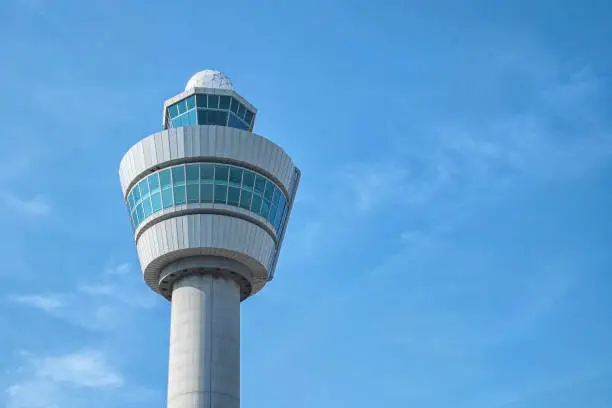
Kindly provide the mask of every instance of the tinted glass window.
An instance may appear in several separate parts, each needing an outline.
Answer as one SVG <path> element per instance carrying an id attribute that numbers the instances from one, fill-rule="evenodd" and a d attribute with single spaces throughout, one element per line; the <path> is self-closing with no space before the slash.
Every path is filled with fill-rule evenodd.
<path id="1" fill-rule="evenodd" d="M 183 166 L 180 166 L 172 168 L 172 181 L 174 185 L 180 185 L 185 183 L 185 167 Z"/>
<path id="2" fill-rule="evenodd" d="M 208 111 L 207 114 L 207 124 L 209 125 L 226 126 L 227 124 L 227 112 L 223 111 Z"/>
<path id="3" fill-rule="evenodd" d="M 278 206 L 279 201 L 282 194 L 279 188 L 275 186 L 274 188 L 274 192 L 272 202 L 274 205 Z"/>
<path id="4" fill-rule="evenodd" d="M 178 108 L 176 104 L 172 105 L 168 108 L 168 110 L 170 118 L 173 118 L 177 116 L 178 114 Z"/>
<path id="5" fill-rule="evenodd" d="M 127 198 L 128 208 L 135 207 L 130 212 L 130 222 L 135 230 L 145 218 L 158 211 L 187 203 L 208 203 L 212 202 L 237 206 L 266 218 L 273 225 L 277 232 L 284 227 L 286 213 L 285 198 L 281 191 L 274 183 L 263 176 L 238 166 L 216 163 L 201 163 L 180 165 L 158 171 L 137 183 L 128 194 Z M 278 201 L 278 206 L 272 203 Z"/>
<path id="6" fill-rule="evenodd" d="M 252 194 L 250 191 L 242 190 L 241 196 L 240 199 L 240 207 L 249 210 L 251 202 Z"/>
<path id="7" fill-rule="evenodd" d="M 269 215 L 268 213 L 267 219 L 272 223 L 273 223 L 275 218 L 277 209 L 276 206 L 272 205 L 270 208 Z"/>
<path id="8" fill-rule="evenodd" d="M 200 167 L 200 179 L 204 181 L 208 181 L 212 182 L 214 179 L 214 165 L 212 164 L 201 164 Z"/>
<path id="9" fill-rule="evenodd" d="M 190 203 L 195 203 L 199 202 L 199 185 L 197 184 L 189 184 L 191 185 L 187 185 L 187 202 Z"/>
<path id="10" fill-rule="evenodd" d="M 227 197 L 227 185 L 215 185 L 214 194 L 214 202 L 217 203 L 226 203 Z"/>
<path id="11" fill-rule="evenodd" d="M 197 164 L 191 164 L 186 166 L 186 170 L 187 180 L 188 183 L 198 183 L 199 179 L 199 165 Z"/>
<path id="12" fill-rule="evenodd" d="M 261 207 L 262 201 L 261 197 L 257 195 L 253 195 L 251 206 L 251 211 L 257 214 L 259 214 Z"/>
<path id="13" fill-rule="evenodd" d="M 158 174 L 154 174 L 148 177 L 148 179 L 151 192 L 158 191 L 160 187 L 159 184 L 159 178 Z"/>
<path id="14" fill-rule="evenodd" d="M 239 118 L 243 118 L 244 117 L 245 109 L 244 105 L 240 104 L 238 107 L 237 115 Z"/>
<path id="15" fill-rule="evenodd" d="M 252 189 L 255 181 L 255 174 L 252 172 L 248 170 L 244 170 L 243 177 L 243 186 L 247 189 Z"/>
<path id="16" fill-rule="evenodd" d="M 146 179 L 144 179 L 138 184 L 140 189 L 141 195 L 141 197 L 144 197 L 146 195 L 148 195 L 149 191 L 148 183 Z"/>
<path id="17" fill-rule="evenodd" d="M 240 193 L 240 189 L 236 187 L 229 187 L 228 194 L 228 204 L 231 205 L 238 206 L 239 204 Z"/>
<path id="18" fill-rule="evenodd" d="M 206 108 L 207 106 L 207 96 L 204 94 L 197 94 L 196 97 L 196 103 L 197 107 Z"/>
<path id="19" fill-rule="evenodd" d="M 264 199 L 263 202 L 261 212 L 260 214 L 265 218 L 267 218 L 268 217 L 269 207 L 270 206 L 269 201 Z"/>
<path id="20" fill-rule="evenodd" d="M 275 187 L 271 182 L 267 182 L 266 184 L 264 197 L 269 201 L 272 201 L 273 191 L 274 193 L 274 187 Z"/>
<path id="21" fill-rule="evenodd" d="M 171 179 L 170 175 L 171 173 L 170 169 L 166 169 L 164 170 L 163 170 L 159 173 L 161 185 L 163 187 L 161 188 L 166 187 L 171 185 Z"/>
<path id="22" fill-rule="evenodd" d="M 133 190 L 133 194 L 135 203 L 138 203 L 141 197 L 140 192 L 140 190 L 137 185 Z"/>
<path id="23" fill-rule="evenodd" d="M 253 112 L 252 112 L 249 110 L 247 110 L 245 116 L 245 121 L 250 127 L 253 117 Z"/>
<path id="24" fill-rule="evenodd" d="M 157 211 L 161 210 L 162 206 L 161 199 L 161 194 L 159 193 L 155 193 L 151 195 L 151 200 L 152 208 L 153 212 L 157 212 Z"/>
<path id="25" fill-rule="evenodd" d="M 178 109 L 178 113 L 181 114 L 186 112 L 187 111 L 186 106 L 186 101 L 184 100 L 181 101 L 176 104 L 176 105 Z"/>
<path id="26" fill-rule="evenodd" d="M 196 111 L 197 110 L 193 109 L 186 114 L 186 119 L 184 120 L 187 122 L 182 125 L 184 126 L 194 126 L 197 124 Z"/>
<path id="27" fill-rule="evenodd" d="M 244 130 L 248 130 L 248 128 L 244 122 L 237 118 L 235 114 L 231 113 L 229 119 L 228 126 L 231 127 Z"/>
<path id="28" fill-rule="evenodd" d="M 254 191 L 260 194 L 263 195 L 264 190 L 266 181 L 265 178 L 264 178 L 260 176 L 256 176 L 255 185 L 254 189 L 256 190 Z"/>
<path id="29" fill-rule="evenodd" d="M 215 183 L 220 184 L 227 184 L 227 182 L 229 174 L 229 167 L 225 165 L 215 165 Z"/>
<path id="30" fill-rule="evenodd" d="M 144 219 L 144 214 L 142 206 L 142 204 L 140 204 L 136 207 L 136 211 L 139 223 L 143 221 Z"/>
<path id="31" fill-rule="evenodd" d="M 185 187 L 184 185 L 182 186 L 175 186 L 173 189 L 174 197 L 174 201 L 175 205 L 183 204 L 186 202 L 185 191 Z"/>
<path id="32" fill-rule="evenodd" d="M 200 194 L 201 192 L 200 201 L 203 203 L 212 203 L 213 199 L 213 184 L 201 184 L 200 187 Z"/>
<path id="33" fill-rule="evenodd" d="M 186 99 L 186 102 L 187 110 L 193 109 L 195 106 L 195 95 L 192 95 Z"/>
<path id="34" fill-rule="evenodd" d="M 163 209 L 168 208 L 173 206 L 172 191 L 171 187 L 167 189 L 163 190 L 162 191 L 162 197 Z"/>
<path id="35" fill-rule="evenodd" d="M 217 109 L 219 105 L 219 96 L 217 95 L 208 95 L 208 108 L 212 108 Z"/>
<path id="36" fill-rule="evenodd" d="M 231 111 L 235 113 L 239 112 L 238 111 L 239 106 L 241 105 L 239 101 L 234 98 L 232 98 L 231 107 Z"/>
<path id="37" fill-rule="evenodd" d="M 144 213 L 145 218 L 151 215 L 152 214 L 152 210 L 150 201 L 147 197 L 147 199 L 143 201 L 143 205 Z"/>
<path id="38" fill-rule="evenodd" d="M 199 126 L 200 125 L 206 125 L 207 123 L 207 111 L 203 109 L 197 109 L 197 112 L 198 118 L 197 118 Z"/>
<path id="39" fill-rule="evenodd" d="M 230 102 L 231 100 L 230 96 L 227 96 L 223 95 L 225 96 L 220 96 L 220 102 L 219 107 L 220 109 L 229 110 L 230 106 Z"/>
<path id="40" fill-rule="evenodd" d="M 229 179 L 230 185 L 232 185 L 240 187 L 242 179 L 242 175 L 243 171 L 241 168 L 232 167 L 230 170 Z"/>

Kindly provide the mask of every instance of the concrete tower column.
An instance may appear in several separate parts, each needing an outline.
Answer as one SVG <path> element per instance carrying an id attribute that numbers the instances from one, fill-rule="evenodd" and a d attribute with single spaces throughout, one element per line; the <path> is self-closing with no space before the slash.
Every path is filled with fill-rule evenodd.
<path id="1" fill-rule="evenodd" d="M 234 280 L 210 275 L 190 275 L 180 279 L 174 283 L 172 292 L 168 396 L 167 408 L 240 408 L 240 287 Z"/>

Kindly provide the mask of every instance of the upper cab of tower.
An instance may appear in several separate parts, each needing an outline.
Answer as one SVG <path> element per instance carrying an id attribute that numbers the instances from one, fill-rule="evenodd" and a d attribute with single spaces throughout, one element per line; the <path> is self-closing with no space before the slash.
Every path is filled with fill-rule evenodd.
<path id="1" fill-rule="evenodd" d="M 166 101 L 164 106 L 163 129 L 189 126 L 206 125 L 215 125 L 236 128 L 249 131 L 253 130 L 257 110 L 247 101 L 234 90 L 231 81 L 223 73 L 212 70 L 205 70 L 195 74 L 188 82 L 184 92 Z"/>

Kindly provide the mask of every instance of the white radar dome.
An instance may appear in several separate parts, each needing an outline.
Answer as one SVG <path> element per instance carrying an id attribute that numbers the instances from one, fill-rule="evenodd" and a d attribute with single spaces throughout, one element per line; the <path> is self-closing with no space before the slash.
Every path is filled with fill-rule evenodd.
<path id="1" fill-rule="evenodd" d="M 190 78 L 185 88 L 185 91 L 197 87 L 206 88 L 227 89 L 232 90 L 233 86 L 231 81 L 226 75 L 221 72 L 214 70 L 204 70 L 197 73 Z"/>

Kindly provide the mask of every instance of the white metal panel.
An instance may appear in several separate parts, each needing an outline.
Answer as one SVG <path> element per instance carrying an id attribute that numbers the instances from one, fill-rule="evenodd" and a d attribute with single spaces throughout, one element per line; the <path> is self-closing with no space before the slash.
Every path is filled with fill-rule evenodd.
<path id="1" fill-rule="evenodd" d="M 295 167 L 289 156 L 278 146 L 263 137 L 238 129 L 214 126 L 200 126 L 195 127 L 171 129 L 149 136 L 130 148 L 122 160 L 120 167 L 120 177 L 124 196 L 129 186 L 138 178 L 153 167 L 160 166 L 169 161 L 179 161 L 183 159 L 200 157 L 210 159 L 214 157 L 221 157 L 232 161 L 246 163 L 259 169 L 277 179 L 284 188 L 289 192 L 292 175 Z"/>
<path id="2" fill-rule="evenodd" d="M 185 256 L 206 255 L 217 254 L 240 262 L 250 269 L 254 278 L 263 279 L 267 278 L 268 272 L 267 267 L 275 249 L 275 243 L 271 236 L 263 229 L 248 221 L 224 215 L 208 214 L 190 214 L 164 220 L 145 230 L 139 238 L 137 244 L 138 254 L 145 280 L 156 291 L 159 274 L 163 267 L 172 261 Z"/>

